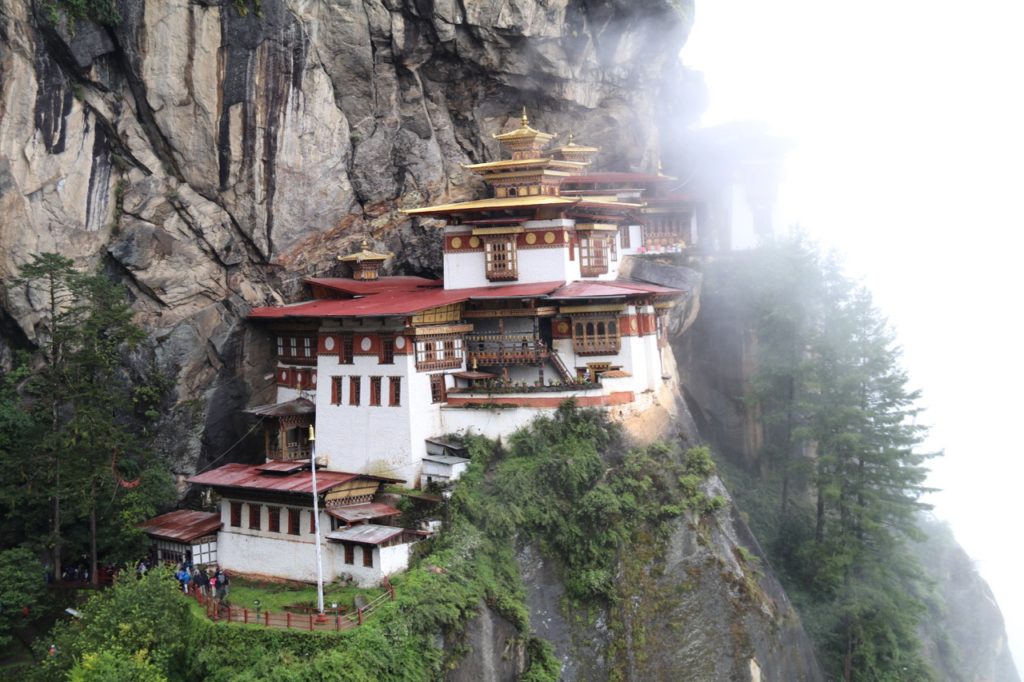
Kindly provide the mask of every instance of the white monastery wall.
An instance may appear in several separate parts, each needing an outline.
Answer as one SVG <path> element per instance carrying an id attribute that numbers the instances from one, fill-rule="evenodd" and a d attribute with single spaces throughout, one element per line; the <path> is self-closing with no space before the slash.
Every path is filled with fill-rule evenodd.
<path id="1" fill-rule="evenodd" d="M 222 530 L 218 536 L 218 550 L 220 566 L 229 572 L 253 573 L 266 575 L 287 576 L 291 579 L 313 582 L 317 579 L 315 546 L 310 535 L 308 541 L 304 541 L 301 536 L 291 536 L 287 534 L 275 534 L 271 537 L 238 533 L 239 528 L 230 531 Z M 335 574 L 328 575 L 329 562 L 324 561 L 325 580 L 334 580 Z"/>

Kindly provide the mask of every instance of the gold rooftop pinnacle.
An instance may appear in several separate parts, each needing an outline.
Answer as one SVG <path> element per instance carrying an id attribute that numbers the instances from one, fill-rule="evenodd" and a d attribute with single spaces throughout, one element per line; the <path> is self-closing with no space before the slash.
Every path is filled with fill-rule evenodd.
<path id="1" fill-rule="evenodd" d="M 527 114 L 527 110 L 524 104 L 522 111 L 521 122 L 523 127 L 529 127 L 529 120 Z"/>
<path id="2" fill-rule="evenodd" d="M 339 256 L 338 260 L 342 262 L 351 263 L 353 270 L 353 279 L 362 280 L 375 280 L 379 278 L 379 270 L 384 261 L 394 254 L 370 251 L 368 240 L 364 238 L 361 245 L 361 251 L 345 256 Z"/>

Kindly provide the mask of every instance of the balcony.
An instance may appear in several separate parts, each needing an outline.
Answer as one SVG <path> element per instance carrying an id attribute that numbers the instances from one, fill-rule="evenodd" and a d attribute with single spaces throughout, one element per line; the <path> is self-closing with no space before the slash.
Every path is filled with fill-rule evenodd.
<path id="1" fill-rule="evenodd" d="M 531 334 L 482 333 L 466 335 L 465 340 L 468 364 L 472 365 L 487 366 L 520 365 L 537 365 L 549 356 L 549 350 L 539 338 Z"/>
<path id="2" fill-rule="evenodd" d="M 273 460 L 288 460 L 309 459 L 311 455 L 310 443 L 290 443 L 283 447 L 268 447 L 266 451 L 266 458 Z"/>

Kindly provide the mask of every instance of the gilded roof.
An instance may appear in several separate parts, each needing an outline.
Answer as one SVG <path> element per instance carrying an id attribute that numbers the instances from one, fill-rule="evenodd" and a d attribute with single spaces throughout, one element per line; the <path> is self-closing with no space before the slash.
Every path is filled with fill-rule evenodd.
<path id="1" fill-rule="evenodd" d="M 361 251 L 356 253 L 338 258 L 339 261 L 346 262 L 355 262 L 372 261 L 377 260 L 382 261 L 394 255 L 390 253 L 385 254 L 372 251 L 368 249 L 368 242 L 364 239 L 362 243 Z"/>
<path id="2" fill-rule="evenodd" d="M 529 122 L 525 107 L 524 108 L 521 117 L 521 126 L 515 130 L 505 133 L 492 135 L 493 138 L 500 141 L 516 141 L 524 139 L 535 139 L 541 141 L 547 141 L 553 138 L 554 134 L 544 133 L 539 131 L 529 126 Z"/>
<path id="3" fill-rule="evenodd" d="M 492 209 L 571 206 L 577 204 L 581 199 L 546 195 L 523 196 L 483 199 L 411 209 L 403 209 L 402 212 L 409 215 L 425 215 L 443 213 L 467 212 Z"/>

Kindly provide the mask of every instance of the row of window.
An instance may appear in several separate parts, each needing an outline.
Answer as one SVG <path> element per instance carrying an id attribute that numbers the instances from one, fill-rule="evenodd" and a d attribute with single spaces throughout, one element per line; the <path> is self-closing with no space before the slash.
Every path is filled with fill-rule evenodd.
<path id="1" fill-rule="evenodd" d="M 287 534 L 300 535 L 300 519 L 303 509 L 285 508 L 287 523 Z M 246 503 L 248 507 L 248 529 L 253 530 L 261 530 L 262 514 L 262 505 L 253 503 Z M 268 505 L 268 532 L 282 533 L 281 526 L 282 507 Z M 231 501 L 230 506 L 230 526 L 239 528 L 242 526 L 242 503 Z M 373 547 L 362 547 L 362 565 L 366 567 L 373 567 Z M 354 565 L 354 550 L 353 545 L 346 543 L 344 547 L 344 560 L 346 564 Z M 310 513 L 309 533 L 315 533 L 315 517 Z"/>
<path id="2" fill-rule="evenodd" d="M 268 519 L 267 531 L 278 533 L 285 532 L 292 535 L 300 535 L 300 518 L 303 510 L 294 508 L 284 508 L 287 526 L 285 531 L 281 530 L 282 507 L 267 505 Z M 248 507 L 248 528 L 252 530 L 261 530 L 262 516 L 262 505 L 253 503 L 246 503 Z M 242 503 L 233 501 L 230 504 L 230 526 L 238 528 L 242 527 Z M 310 513 L 309 533 L 315 533 L 315 517 Z"/>
<path id="3" fill-rule="evenodd" d="M 401 385 L 402 377 L 396 376 L 387 377 L 371 376 L 369 380 L 369 406 L 382 406 L 383 382 L 385 378 L 389 379 L 388 405 L 394 407 L 401 406 Z M 331 383 L 331 403 L 335 405 L 343 405 L 343 391 L 346 377 L 349 385 L 348 404 L 352 406 L 358 406 L 362 404 L 362 376 L 334 376 Z"/>
<path id="4" fill-rule="evenodd" d="M 363 386 L 362 376 L 334 376 L 331 382 L 331 404 L 336 405 L 345 404 L 343 392 L 346 382 L 348 386 L 348 397 L 347 404 L 351 406 L 362 406 Z M 401 393 L 402 377 L 394 376 L 387 377 L 371 376 L 369 380 L 369 406 L 382 406 L 384 379 L 388 379 L 388 406 L 397 407 L 401 406 Z M 431 374 L 430 378 L 431 398 L 433 403 L 441 403 L 446 401 L 446 395 L 445 378 L 443 374 Z"/>
<path id="5" fill-rule="evenodd" d="M 492 281 L 514 280 L 518 278 L 516 235 L 500 235 L 484 238 L 485 276 Z M 582 276 L 594 276 L 608 273 L 609 261 L 617 261 L 617 243 L 614 235 L 595 234 L 587 232 L 581 232 L 578 238 L 581 272 Z M 570 259 L 572 254 L 572 249 L 570 245 Z"/>
<path id="6" fill-rule="evenodd" d="M 316 335 L 282 335 L 277 337 L 277 356 L 281 361 L 302 363 L 315 360 L 318 354 Z M 380 336 L 377 351 L 379 364 L 394 364 L 394 335 Z M 354 358 L 354 339 L 352 334 L 342 334 L 340 338 L 340 346 L 338 350 L 339 364 L 353 364 Z"/>

